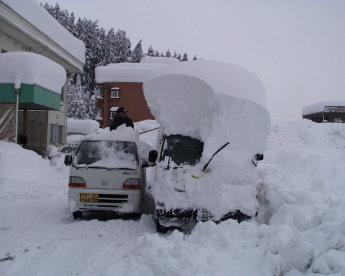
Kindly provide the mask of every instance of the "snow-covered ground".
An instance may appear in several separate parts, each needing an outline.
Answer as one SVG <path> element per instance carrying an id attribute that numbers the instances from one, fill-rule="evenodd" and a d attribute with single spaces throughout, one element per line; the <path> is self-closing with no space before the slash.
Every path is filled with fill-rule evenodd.
<path id="1" fill-rule="evenodd" d="M 283 275 L 317 274 L 345 275 L 345 124 L 317 124 L 307 121 L 301 121 L 285 124 L 273 125 L 264 161 L 258 167 L 260 177 L 258 194 L 260 205 L 258 219 L 239 224 L 233 221 L 226 221 L 218 225 L 211 222 L 197 224 L 189 236 L 176 231 L 165 235 L 158 234 L 150 217 L 144 215 L 139 221 L 111 220 L 106 221 L 90 220 L 73 220 L 68 210 L 67 195 L 68 167 L 61 167 L 59 171 L 39 156 L 10 143 L 0 141 L 0 275 Z"/>

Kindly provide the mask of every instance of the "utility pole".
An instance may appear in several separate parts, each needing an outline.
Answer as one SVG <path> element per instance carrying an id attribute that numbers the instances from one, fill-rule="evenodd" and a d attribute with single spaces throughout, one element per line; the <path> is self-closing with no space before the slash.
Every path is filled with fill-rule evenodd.
<path id="1" fill-rule="evenodd" d="M 18 130 L 19 112 L 19 98 L 20 94 L 21 84 L 20 76 L 16 76 L 15 79 L 14 83 L 14 87 L 16 95 L 16 117 L 15 134 L 15 141 L 16 145 L 18 142 L 18 138 L 17 140 L 18 134 Z"/>

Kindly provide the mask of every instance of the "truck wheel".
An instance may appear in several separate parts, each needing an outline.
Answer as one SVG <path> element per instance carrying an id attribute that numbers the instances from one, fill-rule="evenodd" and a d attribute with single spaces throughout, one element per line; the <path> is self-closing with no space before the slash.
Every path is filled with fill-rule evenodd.
<path id="1" fill-rule="evenodd" d="M 169 229 L 167 227 L 163 226 L 158 222 L 160 221 L 157 221 L 156 224 L 156 229 L 158 233 L 166 234 L 167 233 Z"/>
<path id="2" fill-rule="evenodd" d="M 73 217 L 75 220 L 81 218 L 82 216 L 82 212 L 78 211 L 74 211 L 76 212 L 73 212 Z"/>

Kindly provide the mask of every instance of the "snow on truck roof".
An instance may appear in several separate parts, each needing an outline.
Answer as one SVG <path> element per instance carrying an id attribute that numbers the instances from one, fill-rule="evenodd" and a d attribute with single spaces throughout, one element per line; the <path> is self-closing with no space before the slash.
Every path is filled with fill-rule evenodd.
<path id="1" fill-rule="evenodd" d="M 98 141 L 98 140 L 113 141 L 122 141 L 133 142 L 137 144 L 139 143 L 139 135 L 138 131 L 134 130 L 130 127 L 125 127 L 127 126 L 123 125 L 114 130 L 110 131 L 102 129 L 95 133 L 87 135 L 84 139 L 85 140 Z"/>
<path id="2" fill-rule="evenodd" d="M 334 107 L 345 106 L 345 100 L 337 100 L 333 101 L 325 101 L 316 103 L 311 105 L 305 106 L 303 108 L 302 115 L 306 115 L 315 113 L 324 112 L 326 107 Z"/>
<path id="3" fill-rule="evenodd" d="M 66 71 L 62 66 L 43 56 L 29 52 L 9 52 L 0 54 L 0 83 L 13 83 L 18 82 L 28 84 L 35 84 L 60 94 L 66 79 Z"/>
<path id="4" fill-rule="evenodd" d="M 82 63 L 86 62 L 85 61 L 85 48 L 84 43 L 80 40 L 76 38 L 71 34 L 41 6 L 37 1 L 33 0 L 1 0 L 3 3 L 23 18 L 32 24 L 36 28 L 73 56 Z"/>
<path id="5" fill-rule="evenodd" d="M 94 120 L 87 119 L 83 120 L 79 119 L 68 118 L 67 121 L 67 131 L 70 135 L 71 133 L 76 134 L 83 134 L 85 135 L 93 132 L 100 128 L 99 127 L 99 122 L 98 122 Z"/>
<path id="6" fill-rule="evenodd" d="M 241 67 L 235 65 L 222 62 L 210 61 L 190 61 L 165 66 L 160 68 L 151 74 L 144 83 L 144 93 L 150 109 L 160 125 L 164 128 L 167 133 L 187 135 L 197 138 L 206 135 L 202 133 L 213 125 L 216 113 L 220 111 L 221 95 L 227 97 L 227 101 L 233 98 L 232 103 L 236 99 L 241 100 L 241 104 L 248 106 L 251 104 L 258 106 L 261 112 L 267 113 L 265 106 L 265 94 L 264 87 L 260 80 L 252 73 Z M 248 113 L 246 107 L 241 109 L 240 113 Z M 240 119 L 238 113 L 234 119 L 234 115 L 228 120 L 235 119 Z M 243 118 L 247 114 L 242 114 Z"/>
<path id="7" fill-rule="evenodd" d="M 203 81 L 211 87 L 214 92 L 246 100 L 251 101 L 263 107 L 266 106 L 265 92 L 263 84 L 258 77 L 251 72 L 239 66 L 233 64 L 215 61 L 211 61 L 199 60 L 200 61 L 181 62 L 167 66 L 165 66 L 154 72 L 148 79 L 151 79 L 167 75 L 183 75 L 197 78 Z"/>

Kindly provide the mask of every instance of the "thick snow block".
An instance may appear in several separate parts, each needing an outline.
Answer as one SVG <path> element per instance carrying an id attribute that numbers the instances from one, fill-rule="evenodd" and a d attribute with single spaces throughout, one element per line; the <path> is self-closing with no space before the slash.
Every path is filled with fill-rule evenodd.
<path id="1" fill-rule="evenodd" d="M 168 171 L 162 176 L 165 186 L 157 184 L 153 189 L 160 197 L 166 199 L 165 204 L 171 207 L 204 208 L 219 216 L 224 215 L 227 211 L 244 210 L 246 214 L 253 215 L 257 210 L 257 202 L 255 196 L 257 177 L 255 167 L 251 161 L 257 153 L 264 153 L 270 126 L 270 116 L 265 107 L 265 92 L 261 81 L 252 73 L 238 66 L 221 62 L 205 61 L 193 61 L 169 65 L 161 68 L 153 73 L 144 83 L 144 94 L 152 113 L 167 135 L 179 134 L 196 138 L 204 142 L 204 150 L 200 162 L 200 166 L 206 163 L 215 151 L 229 140 L 231 144 L 215 157 L 210 166 L 210 171 L 196 181 L 186 174 L 170 175 Z M 186 193 L 173 194 L 175 183 L 183 183 Z"/>

